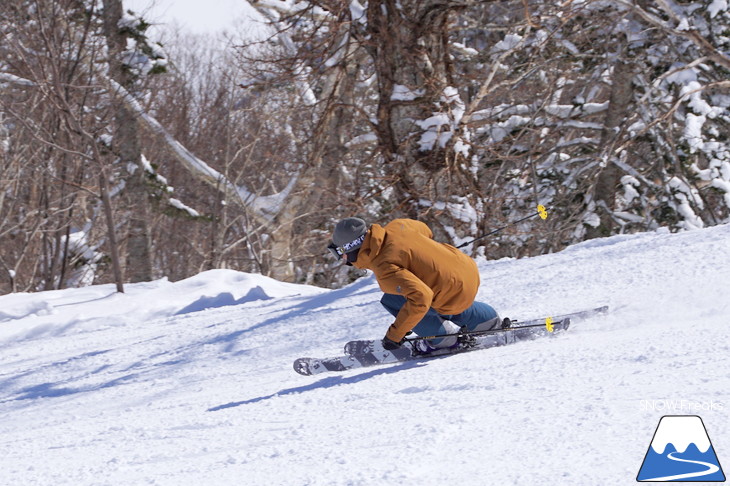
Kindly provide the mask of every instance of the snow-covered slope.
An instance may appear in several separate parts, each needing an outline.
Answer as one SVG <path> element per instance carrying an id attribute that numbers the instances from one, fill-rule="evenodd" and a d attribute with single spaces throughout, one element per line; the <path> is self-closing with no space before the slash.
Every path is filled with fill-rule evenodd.
<path id="1" fill-rule="evenodd" d="M 584 243 L 555 254 L 528 259 L 479 262 L 483 281 L 479 297 L 512 318 L 532 318 L 609 304 L 610 314 L 576 322 L 569 332 L 559 337 L 448 357 L 313 377 L 298 376 L 290 366 L 295 357 L 336 355 L 348 339 L 381 337 L 391 319 L 379 306 L 379 291 L 372 276 L 335 291 L 279 283 L 263 277 L 215 270 L 181 282 L 160 281 L 129 286 L 127 295 L 115 295 L 111 286 L 0 297 L 0 485 L 315 485 L 430 484 L 499 485 L 633 484 L 661 415 L 700 414 L 722 465 L 730 460 L 730 225 L 679 234 L 656 233 L 616 237 Z"/>

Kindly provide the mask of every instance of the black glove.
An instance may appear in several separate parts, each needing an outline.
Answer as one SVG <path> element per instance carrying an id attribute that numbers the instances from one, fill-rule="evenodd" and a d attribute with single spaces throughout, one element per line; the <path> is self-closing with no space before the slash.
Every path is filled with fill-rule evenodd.
<path id="1" fill-rule="evenodd" d="M 382 340 L 382 344 L 384 349 L 389 350 L 394 350 L 400 348 L 401 346 L 402 341 L 400 342 L 396 342 L 392 340 L 385 336 Z"/>

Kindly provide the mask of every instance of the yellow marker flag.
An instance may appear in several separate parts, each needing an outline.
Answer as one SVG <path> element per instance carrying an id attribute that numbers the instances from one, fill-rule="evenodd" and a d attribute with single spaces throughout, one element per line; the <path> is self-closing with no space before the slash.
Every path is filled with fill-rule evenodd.
<path id="1" fill-rule="evenodd" d="M 553 324 L 553 320 L 551 317 L 547 317 L 545 322 L 548 332 L 552 333 L 554 330 Z"/>
<path id="2" fill-rule="evenodd" d="M 538 213 L 541 219 L 546 220 L 548 216 L 548 214 L 546 208 L 542 205 L 538 205 L 537 208 Z"/>

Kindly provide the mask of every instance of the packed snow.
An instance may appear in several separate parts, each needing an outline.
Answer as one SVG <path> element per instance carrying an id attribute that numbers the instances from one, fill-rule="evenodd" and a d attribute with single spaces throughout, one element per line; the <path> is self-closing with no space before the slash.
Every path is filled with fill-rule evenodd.
<path id="1" fill-rule="evenodd" d="M 575 321 L 570 330 L 558 336 L 447 357 L 306 377 L 294 373 L 292 363 L 297 357 L 338 355 L 348 339 L 381 337 L 392 320 L 379 304 L 380 293 L 373 277 L 367 275 L 342 289 L 332 290 L 282 283 L 260 276 L 225 270 L 210 271 L 177 283 L 164 280 L 126 286 L 127 294 L 116 294 L 112 285 L 0 297 L 0 485 L 369 485 L 378 484 L 543 485 L 632 485 L 662 415 L 701 415 L 721 464 L 730 466 L 730 224 L 674 234 L 663 231 L 588 241 L 557 253 L 531 258 L 478 262 L 482 278 L 479 299 L 490 303 L 504 316 L 526 319 L 609 305 L 609 314 Z"/>

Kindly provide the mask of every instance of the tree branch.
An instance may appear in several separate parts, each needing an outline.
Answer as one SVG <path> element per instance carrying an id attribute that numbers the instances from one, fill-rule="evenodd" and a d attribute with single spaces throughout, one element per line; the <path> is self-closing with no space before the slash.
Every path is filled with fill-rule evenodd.
<path id="1" fill-rule="evenodd" d="M 176 139 L 153 117 L 149 115 L 129 92 L 113 80 L 108 79 L 112 94 L 121 98 L 129 110 L 135 114 L 143 125 L 154 134 L 161 138 L 179 162 L 197 179 L 221 191 L 242 207 L 250 211 L 257 219 L 267 223 L 273 221 L 282 208 L 284 200 L 289 196 L 298 179 L 299 174 L 292 177 L 287 185 L 281 192 L 267 196 L 259 196 L 243 186 L 237 185 L 196 156 L 185 147 Z"/>

